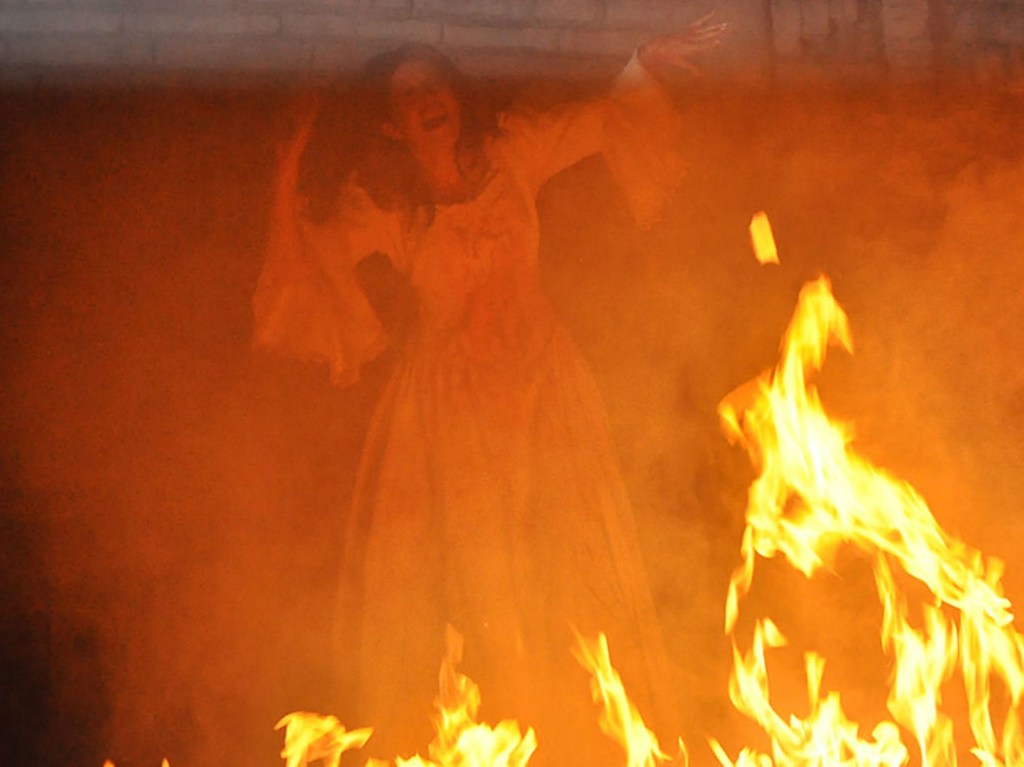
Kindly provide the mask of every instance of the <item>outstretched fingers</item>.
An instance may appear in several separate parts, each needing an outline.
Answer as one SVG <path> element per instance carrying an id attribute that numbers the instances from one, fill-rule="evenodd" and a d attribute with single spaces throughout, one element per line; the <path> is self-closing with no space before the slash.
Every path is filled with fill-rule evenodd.
<path id="1" fill-rule="evenodd" d="M 726 23 L 713 21 L 714 11 L 693 22 L 681 31 L 660 35 L 646 43 L 639 49 L 641 61 L 655 76 L 670 77 L 673 71 L 678 72 L 698 73 L 698 68 L 689 60 L 692 56 L 713 49 L 719 45 L 728 28 Z"/>

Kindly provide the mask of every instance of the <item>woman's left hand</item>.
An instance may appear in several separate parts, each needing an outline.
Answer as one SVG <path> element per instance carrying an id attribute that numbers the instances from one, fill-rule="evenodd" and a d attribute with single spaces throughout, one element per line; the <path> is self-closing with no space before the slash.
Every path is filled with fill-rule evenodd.
<path id="1" fill-rule="evenodd" d="M 697 74 L 698 70 L 690 60 L 693 55 L 712 49 L 718 45 L 727 28 L 725 23 L 712 23 L 713 12 L 690 24 L 682 31 L 660 35 L 641 45 L 637 50 L 637 55 L 640 62 L 651 75 L 660 80 L 672 80 L 681 73 Z"/>

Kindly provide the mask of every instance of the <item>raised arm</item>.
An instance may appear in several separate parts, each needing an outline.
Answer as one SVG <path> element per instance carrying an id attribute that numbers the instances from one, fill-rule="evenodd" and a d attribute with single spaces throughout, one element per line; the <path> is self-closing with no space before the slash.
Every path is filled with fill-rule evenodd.
<path id="1" fill-rule="evenodd" d="M 659 220 L 672 194 L 681 183 L 686 171 L 686 164 L 681 152 L 682 119 L 670 97 L 668 87 L 698 73 L 691 59 L 698 54 L 717 46 L 726 29 L 724 24 L 714 24 L 709 14 L 678 32 L 661 35 L 640 46 L 618 78 L 612 90 L 606 121 L 603 151 L 612 172 L 625 194 L 633 216 L 639 225 L 647 227 Z"/>
<path id="2" fill-rule="evenodd" d="M 727 29 L 727 24 L 713 22 L 713 12 L 699 19 L 680 31 L 657 36 L 637 48 L 636 57 L 645 70 L 655 79 L 664 85 L 668 85 L 678 80 L 681 76 L 696 75 L 699 71 L 692 61 L 693 57 L 718 46 Z"/>
<path id="3" fill-rule="evenodd" d="M 545 112 L 517 111 L 502 117 L 503 134 L 497 145 L 511 164 L 517 165 L 535 193 L 552 176 L 590 155 L 603 152 L 616 179 L 624 189 L 636 221 L 645 226 L 656 220 L 669 194 L 680 181 L 686 169 L 679 152 L 680 118 L 664 86 L 695 70 L 688 57 L 715 46 L 725 29 L 723 24 L 712 24 L 707 16 L 680 32 L 659 36 L 639 47 L 604 97 L 564 104 Z"/>
<path id="4" fill-rule="evenodd" d="M 344 187 L 334 214 L 322 225 L 309 221 L 298 187 L 300 161 L 308 143 L 318 108 L 314 100 L 298 108 L 297 127 L 289 140 L 279 148 L 265 261 L 253 299 L 254 326 L 253 345 L 283 357 L 328 364 L 332 382 L 343 385 L 357 380 L 361 365 L 377 356 L 386 345 L 386 336 L 355 275 L 355 265 L 374 250 L 386 252 L 395 245 L 391 217 L 374 206 L 365 192 L 351 183 Z"/>

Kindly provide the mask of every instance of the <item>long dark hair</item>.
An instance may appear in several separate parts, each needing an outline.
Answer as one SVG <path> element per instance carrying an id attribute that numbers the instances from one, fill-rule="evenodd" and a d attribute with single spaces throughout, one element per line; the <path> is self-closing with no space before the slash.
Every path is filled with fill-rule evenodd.
<path id="1" fill-rule="evenodd" d="M 472 181 L 487 171 L 486 140 L 498 132 L 497 116 L 502 100 L 465 77 L 448 57 L 433 47 L 420 44 L 410 44 L 372 57 L 353 82 L 332 88 L 318 117 L 310 143 L 302 162 L 300 190 L 309 201 L 310 215 L 316 219 L 330 215 L 341 184 L 352 175 L 380 208 L 432 220 L 434 211 L 433 196 L 420 168 L 403 142 L 384 137 L 380 127 L 390 118 L 390 82 L 395 71 L 404 64 L 413 61 L 426 61 L 433 65 L 452 88 L 461 109 L 461 128 L 457 150 L 464 175 Z"/>

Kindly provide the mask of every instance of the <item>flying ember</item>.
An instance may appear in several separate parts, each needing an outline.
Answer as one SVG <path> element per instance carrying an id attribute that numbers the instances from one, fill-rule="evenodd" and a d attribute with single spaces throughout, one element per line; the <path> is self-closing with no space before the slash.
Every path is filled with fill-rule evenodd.
<path id="1" fill-rule="evenodd" d="M 749 227 L 751 242 L 758 263 L 765 264 L 772 263 L 776 264 L 780 263 L 777 247 L 769 219 L 765 212 L 759 211 L 753 215 Z"/>

